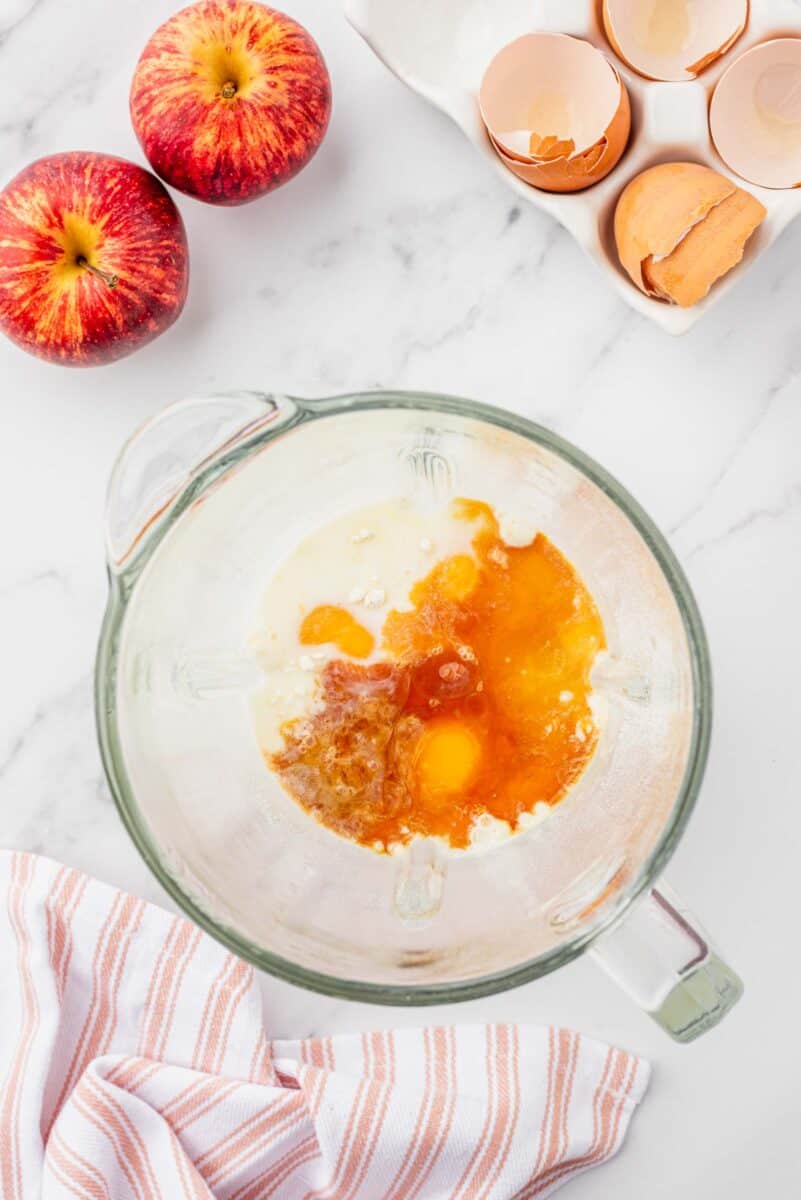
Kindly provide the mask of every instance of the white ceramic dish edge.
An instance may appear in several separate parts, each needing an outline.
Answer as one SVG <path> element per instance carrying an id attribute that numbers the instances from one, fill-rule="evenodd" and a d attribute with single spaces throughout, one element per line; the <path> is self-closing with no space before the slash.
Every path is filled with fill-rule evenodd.
<path id="1" fill-rule="evenodd" d="M 738 178 L 721 160 L 710 138 L 708 122 L 708 99 L 723 71 L 744 51 L 775 36 L 801 34 L 801 9 L 795 0 L 752 0 L 748 29 L 735 46 L 694 83 L 659 83 L 640 78 L 616 58 L 598 24 L 596 0 L 403 0 L 344 0 L 345 17 L 383 62 L 404 83 L 448 115 L 517 196 L 556 218 L 605 274 L 614 290 L 629 306 L 674 336 L 684 334 L 734 287 L 764 250 L 769 248 L 801 210 L 801 189 L 778 191 L 757 187 Z M 633 127 L 631 144 L 620 165 L 606 179 L 587 191 L 565 196 L 540 191 L 514 176 L 499 160 L 486 135 L 476 99 L 483 69 L 497 50 L 518 35 L 535 30 L 559 31 L 586 38 L 607 54 L 624 79 L 632 100 Z M 657 162 L 684 159 L 699 161 L 731 177 L 761 199 L 769 214 L 747 246 L 743 262 L 692 309 L 683 309 L 649 298 L 637 290 L 619 266 L 612 241 L 612 220 L 615 204 L 625 185 L 640 171 Z"/>

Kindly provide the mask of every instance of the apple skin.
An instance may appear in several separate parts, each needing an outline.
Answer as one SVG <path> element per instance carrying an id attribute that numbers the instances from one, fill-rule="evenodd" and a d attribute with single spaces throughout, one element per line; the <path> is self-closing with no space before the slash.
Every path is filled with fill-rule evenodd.
<path id="1" fill-rule="evenodd" d="M 331 85 L 324 59 L 309 33 L 291 18 L 252 0 L 203 0 L 176 13 L 154 33 L 138 61 L 130 94 L 131 116 L 136 133 L 153 170 L 171 186 L 199 199 L 220 205 L 234 205 L 254 200 L 293 178 L 311 159 L 324 138 L 331 112 Z"/>
<path id="2" fill-rule="evenodd" d="M 32 162 L 0 192 L 0 329 L 22 348 L 51 362 L 79 366 L 100 365 L 120 358 L 147 344 L 173 324 L 184 306 L 188 283 L 188 256 L 184 225 L 173 201 L 159 180 L 140 166 L 118 157 L 78 151 L 54 155 Z"/>

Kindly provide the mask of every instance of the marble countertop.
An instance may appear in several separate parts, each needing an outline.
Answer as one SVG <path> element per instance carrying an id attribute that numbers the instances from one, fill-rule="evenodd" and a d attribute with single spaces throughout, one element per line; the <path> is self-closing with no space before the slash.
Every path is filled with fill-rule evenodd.
<path id="1" fill-rule="evenodd" d="M 106 598 L 101 522 L 106 478 L 120 444 L 145 418 L 176 398 L 237 386 L 316 395 L 381 386 L 448 391 L 503 405 L 551 426 L 601 461 L 631 490 L 667 532 L 696 591 L 710 634 L 717 689 L 716 726 L 704 795 L 670 870 L 671 881 L 706 922 L 746 982 L 746 997 L 721 1028 L 691 1047 L 675 1046 L 586 960 L 523 989 L 467 1005 L 421 1012 L 384 1010 L 315 996 L 265 978 L 268 1029 L 280 1035 L 446 1021 L 511 1020 L 566 1023 L 644 1054 L 655 1066 L 653 1085 L 620 1159 L 567 1189 L 576 1200 L 614 1193 L 618 1200 L 704 1195 L 709 1200 L 796 1194 L 801 1168 L 797 1126 L 801 1116 L 797 874 L 801 840 L 798 751 L 801 651 L 801 325 L 798 302 L 801 223 L 790 229 L 734 292 L 682 340 L 673 340 L 622 305 L 571 239 L 547 217 L 519 206 L 453 128 L 386 73 L 329 0 L 292 0 L 291 11 L 315 33 L 332 67 L 336 109 L 328 140 L 310 168 L 286 190 L 240 210 L 216 210 L 182 198 L 192 255 L 191 295 L 180 324 L 144 351 L 111 368 L 74 372 L 39 363 L 2 341 L 0 352 L 4 425 L 0 487 L 4 551 L 0 571 L 0 796 L 3 844 L 45 853 L 156 901 L 167 902 L 122 830 L 103 776 L 95 739 L 92 700 L 93 653 Z M 76 5 L 47 0 L 0 2 L 0 179 L 4 182 L 31 158 L 64 149 L 91 148 L 142 159 L 127 116 L 127 90 L 137 54 L 152 30 L 178 5 L 168 0 L 88 0 Z"/>

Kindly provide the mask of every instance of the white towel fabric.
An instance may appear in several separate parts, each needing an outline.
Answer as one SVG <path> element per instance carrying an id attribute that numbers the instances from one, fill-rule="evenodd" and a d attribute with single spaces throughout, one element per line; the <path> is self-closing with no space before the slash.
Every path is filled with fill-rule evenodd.
<path id="1" fill-rule="evenodd" d="M 503 1026 L 429 1029 L 280 1042 L 267 1040 L 254 970 L 182 919 L 47 860 L 21 853 L 0 853 L 0 1197 L 4 1200 L 327 1200 L 488 1200 L 547 1196 L 565 1180 L 617 1153 L 650 1073 L 643 1061 L 564 1029 Z"/>

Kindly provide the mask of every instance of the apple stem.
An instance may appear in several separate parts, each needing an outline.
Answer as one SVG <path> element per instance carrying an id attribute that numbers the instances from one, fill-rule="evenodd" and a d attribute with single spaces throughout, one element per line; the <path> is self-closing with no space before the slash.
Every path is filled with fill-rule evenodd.
<path id="1" fill-rule="evenodd" d="M 119 279 L 117 275 L 103 271 L 91 265 L 84 256 L 79 256 L 77 260 L 77 265 L 87 270 L 92 274 L 101 279 L 112 289 L 118 285 Z"/>
<path id="2" fill-rule="evenodd" d="M 231 81 L 227 81 L 222 87 L 221 92 L 222 97 L 226 99 L 232 99 L 235 95 L 237 91 L 236 84 Z"/>

